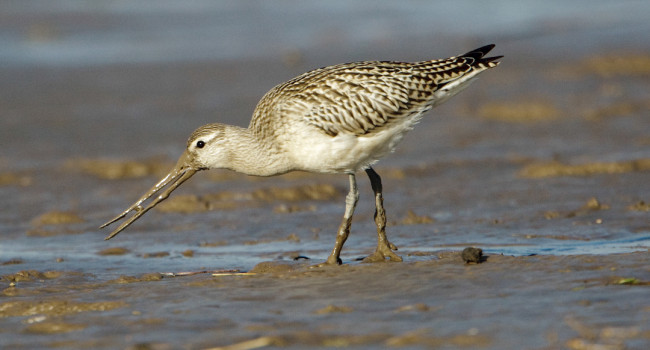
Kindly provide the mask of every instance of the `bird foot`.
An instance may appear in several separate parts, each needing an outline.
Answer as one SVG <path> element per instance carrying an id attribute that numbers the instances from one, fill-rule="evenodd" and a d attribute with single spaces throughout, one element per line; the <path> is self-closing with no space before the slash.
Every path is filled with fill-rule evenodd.
<path id="1" fill-rule="evenodd" d="M 318 264 L 310 266 L 310 268 L 318 268 L 328 266 L 338 265 L 342 265 L 342 260 L 338 257 L 336 257 L 330 256 L 325 262 Z"/>
<path id="2" fill-rule="evenodd" d="M 374 253 L 368 256 L 361 261 L 365 263 L 385 262 L 387 259 L 392 262 L 402 262 L 403 260 L 402 258 L 393 252 L 393 250 L 397 250 L 397 247 L 393 243 L 388 243 L 388 245 L 379 245 Z"/>

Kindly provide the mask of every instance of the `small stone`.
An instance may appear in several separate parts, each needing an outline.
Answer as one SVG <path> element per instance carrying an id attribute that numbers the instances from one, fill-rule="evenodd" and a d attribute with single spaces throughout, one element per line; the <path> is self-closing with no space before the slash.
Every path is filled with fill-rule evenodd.
<path id="1" fill-rule="evenodd" d="M 474 263 L 478 264 L 482 262 L 483 254 L 482 249 L 478 248 L 471 247 L 467 247 L 462 251 L 461 256 L 461 257 L 465 263 L 470 264 L 470 263 Z"/>

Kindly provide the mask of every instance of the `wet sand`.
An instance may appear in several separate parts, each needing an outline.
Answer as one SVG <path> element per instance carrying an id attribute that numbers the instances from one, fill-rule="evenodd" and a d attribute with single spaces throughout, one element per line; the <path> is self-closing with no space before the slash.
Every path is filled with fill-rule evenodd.
<path id="1" fill-rule="evenodd" d="M 645 35 L 630 40 L 630 33 L 647 33 L 642 27 L 617 22 L 626 39 L 616 40 L 616 34 L 576 30 L 555 22 L 528 37 L 503 34 L 488 38 L 498 44 L 494 52 L 506 55 L 501 66 L 485 74 L 464 92 L 432 112 L 404 140 L 397 152 L 374 167 L 383 179 L 389 238 L 398 246 L 404 263 L 363 264 L 358 260 L 371 253 L 375 245 L 372 192 L 366 179 L 359 175 L 361 196 L 349 239 L 342 252 L 343 266 L 309 268 L 327 258 L 343 209 L 347 183 L 346 177 L 294 173 L 272 178 L 246 177 L 226 171 L 202 172 L 111 242 L 96 228 L 132 203 L 173 165 L 191 131 L 205 123 L 217 121 L 245 126 L 258 99 L 271 87 L 309 69 L 356 59 L 418 59 L 447 56 L 487 43 L 485 38 L 457 38 L 433 50 L 418 44 L 423 38 L 344 51 L 324 44 L 306 52 L 292 50 L 264 59 L 253 57 L 191 61 L 0 67 L 3 111 L 0 128 L 3 152 L 0 160 L 0 348 L 184 349 L 282 347 L 529 349 L 646 349 L 650 343 L 650 220 L 650 43 Z M 460 257 L 465 247 L 482 248 L 482 257 Z"/>
<path id="2" fill-rule="evenodd" d="M 585 255 L 516 257 L 489 254 L 481 264 L 464 264 L 458 252 L 435 252 L 418 262 L 375 264 L 349 264 L 342 266 L 313 269 L 305 262 L 264 262 L 251 269 L 252 274 L 223 273 L 215 277 L 208 273 L 182 277 L 170 277 L 153 274 L 117 277 L 102 282 L 95 275 L 61 271 L 39 272 L 33 271 L 4 276 L 4 281 L 15 281 L 16 285 L 2 290 L 3 301 L 0 305 L 0 318 L 20 320 L 13 335 L 6 334 L 4 345 L 8 348 L 208 348 L 243 343 L 241 348 L 250 341 L 277 347 L 364 347 L 505 348 L 522 346 L 525 338 L 527 348 L 546 348 L 595 349 L 597 344 L 607 349 L 640 348 L 650 340 L 647 318 L 650 308 L 645 302 L 650 278 L 646 252 L 593 256 Z"/>

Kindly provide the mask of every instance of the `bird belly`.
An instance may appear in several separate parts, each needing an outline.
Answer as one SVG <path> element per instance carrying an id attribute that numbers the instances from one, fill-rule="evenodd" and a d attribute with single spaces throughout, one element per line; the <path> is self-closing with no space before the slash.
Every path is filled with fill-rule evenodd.
<path id="1" fill-rule="evenodd" d="M 392 153 L 405 134 L 411 129 L 413 123 L 402 123 L 391 128 L 364 135 L 342 134 L 331 136 L 325 134 L 318 130 L 314 130 L 308 133 L 302 132 L 300 137 L 294 137 L 286 143 L 291 150 L 287 150 L 291 157 L 295 170 L 322 173 L 353 173 L 368 167 L 387 155 Z"/>

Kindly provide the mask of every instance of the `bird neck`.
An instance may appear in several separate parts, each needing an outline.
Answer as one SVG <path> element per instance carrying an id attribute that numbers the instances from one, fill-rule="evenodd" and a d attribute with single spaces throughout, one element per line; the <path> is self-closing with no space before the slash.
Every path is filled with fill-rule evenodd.
<path id="1" fill-rule="evenodd" d="M 226 167 L 231 170 L 249 175 L 260 176 L 271 176 L 285 173 L 292 170 L 288 167 L 288 163 L 272 143 L 267 140 L 260 140 L 251 129 L 228 125 L 226 128 L 226 134 L 224 138 L 224 148 L 228 153 L 228 163 Z"/>

